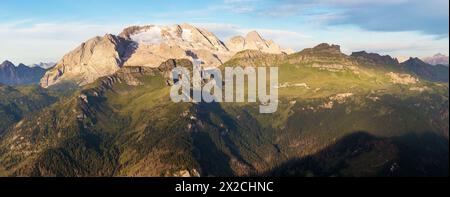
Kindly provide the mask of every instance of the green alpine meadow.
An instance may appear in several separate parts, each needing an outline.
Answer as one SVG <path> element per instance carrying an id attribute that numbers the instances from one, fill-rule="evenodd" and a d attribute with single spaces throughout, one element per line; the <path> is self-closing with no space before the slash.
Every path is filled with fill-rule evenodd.
<path id="1" fill-rule="evenodd" d="M 154 68 L 138 67 L 122 67 L 115 74 L 99 78 L 94 82 L 76 89 L 70 95 L 57 95 L 62 90 L 44 89 L 34 86 L 25 86 L 17 89 L 7 86 L 2 86 L 2 126 L 0 146 L 0 172 L 2 176 L 68 176 L 72 177 L 97 176 L 330 176 L 448 176 L 448 121 L 448 75 L 445 81 L 415 72 L 408 63 L 380 62 L 380 55 L 368 56 L 364 53 L 348 56 L 341 53 L 338 46 L 321 45 L 292 54 L 271 55 L 252 50 L 246 50 L 238 53 L 221 66 L 255 66 L 273 65 L 279 67 L 279 104 L 277 112 L 270 114 L 259 114 L 257 103 L 174 103 L 169 98 L 171 69 L 179 66 L 190 68 L 193 64 L 187 59 L 171 59 Z M 432 77 L 441 74 L 428 66 Z"/>

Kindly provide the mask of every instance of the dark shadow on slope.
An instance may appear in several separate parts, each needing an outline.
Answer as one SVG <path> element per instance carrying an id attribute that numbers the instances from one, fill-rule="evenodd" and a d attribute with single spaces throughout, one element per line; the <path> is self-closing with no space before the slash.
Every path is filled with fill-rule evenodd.
<path id="1" fill-rule="evenodd" d="M 115 37 L 118 44 L 116 47 L 117 52 L 119 53 L 120 61 L 121 66 L 123 67 L 123 64 L 130 58 L 134 55 L 136 51 L 139 46 L 139 45 L 137 42 L 120 37 Z"/>
<path id="2" fill-rule="evenodd" d="M 446 138 L 433 133 L 410 134 L 398 137 L 388 138 L 382 138 L 374 136 L 364 132 L 358 132 L 346 136 L 334 144 L 313 155 L 302 158 L 292 159 L 262 175 L 279 177 L 288 176 L 317 176 L 321 177 L 340 176 L 348 177 L 401 176 L 449 176 L 449 142 Z"/>
<path id="3" fill-rule="evenodd" d="M 216 128 L 219 133 L 221 139 L 225 144 L 225 145 L 232 155 L 240 162 L 248 166 L 251 166 L 243 157 L 239 148 L 235 143 L 230 137 L 231 133 L 238 131 L 238 123 L 221 107 L 219 103 L 213 103 L 199 103 L 196 108 L 197 112 L 198 118 L 214 128 Z M 211 115 L 214 115 L 220 118 L 220 124 L 218 124 L 211 119 Z M 212 132 L 210 131 L 204 131 L 207 132 Z"/>
<path id="4" fill-rule="evenodd" d="M 424 133 L 419 135 L 415 134 L 410 134 L 395 138 L 392 140 L 399 150 L 398 159 L 398 166 L 400 166 L 393 175 L 398 176 L 449 176 L 449 140 L 443 137 L 433 133 Z"/>
<path id="5" fill-rule="evenodd" d="M 210 118 L 210 113 L 219 116 L 223 122 L 223 124 L 227 126 L 228 129 L 233 130 L 237 130 L 237 124 L 233 118 L 225 111 L 223 109 L 220 105 L 219 103 L 214 103 L 216 102 L 210 103 L 206 103 L 202 102 L 197 105 L 197 109 L 199 117 L 200 118 L 210 124 L 218 128 L 221 126 L 213 122 Z"/>
<path id="6" fill-rule="evenodd" d="M 229 164 L 230 158 L 225 154 L 218 149 L 207 133 L 201 132 L 197 132 L 192 134 L 193 140 L 194 138 L 194 143 L 195 149 L 193 150 L 193 154 L 200 166 L 202 170 L 202 176 L 233 176 L 234 174 L 232 169 L 231 169 Z"/>

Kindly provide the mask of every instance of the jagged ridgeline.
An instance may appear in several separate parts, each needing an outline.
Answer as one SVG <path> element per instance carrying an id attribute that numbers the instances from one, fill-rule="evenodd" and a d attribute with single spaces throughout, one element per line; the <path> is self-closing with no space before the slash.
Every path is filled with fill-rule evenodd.
<path id="1" fill-rule="evenodd" d="M 259 114 L 259 103 L 173 103 L 170 99 L 170 70 L 177 66 L 192 67 L 190 60 L 167 60 L 158 67 L 123 66 L 114 74 L 101 78 L 83 88 L 68 99 L 61 100 L 33 115 L 26 117 L 6 131 L 0 141 L 0 174 L 6 176 L 237 176 L 260 175 L 283 176 L 448 176 L 448 131 L 448 83 L 432 82 L 409 70 L 403 64 L 373 55 L 357 54 L 346 56 L 340 52 L 339 46 L 324 44 L 292 54 L 268 54 L 259 50 L 248 50 L 237 53 L 221 66 L 279 66 L 279 90 L 280 94 L 278 111 L 273 114 Z"/>
<path id="2" fill-rule="evenodd" d="M 23 65 L 25 64 L 20 64 L 16 66 L 12 63 L 8 61 L 4 61 L 4 62 L 0 64 L 0 83 L 9 85 L 32 84 L 38 84 L 40 80 L 45 73 L 46 69 L 39 67 L 41 66 L 30 67 Z"/>

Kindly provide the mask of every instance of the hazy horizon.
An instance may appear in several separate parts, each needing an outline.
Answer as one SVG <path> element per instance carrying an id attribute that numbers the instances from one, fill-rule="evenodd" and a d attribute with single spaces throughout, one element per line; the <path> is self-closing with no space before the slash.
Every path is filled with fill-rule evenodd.
<path id="1" fill-rule="evenodd" d="M 173 24 L 188 23 L 205 28 L 214 33 L 225 43 L 233 35 L 243 35 L 252 30 L 256 30 L 265 38 L 274 40 L 282 46 L 297 51 L 323 43 L 339 44 L 345 54 L 361 50 L 399 57 L 427 57 L 438 53 L 449 54 L 448 18 L 449 16 L 448 1 L 444 0 L 421 1 L 417 0 L 372 1 L 334 0 L 305 1 L 283 0 L 279 1 L 265 0 L 217 0 L 206 3 L 201 1 L 144 1 L 138 0 L 124 4 L 113 3 L 105 0 L 93 1 L 83 0 L 79 1 L 65 0 L 61 1 L 47 0 L 25 4 L 10 0 L 0 1 L 0 53 L 0 61 L 9 60 L 15 64 L 23 63 L 27 65 L 42 62 L 57 62 L 65 54 L 90 38 L 108 33 L 117 34 L 124 28 L 131 25 L 156 24 Z"/>

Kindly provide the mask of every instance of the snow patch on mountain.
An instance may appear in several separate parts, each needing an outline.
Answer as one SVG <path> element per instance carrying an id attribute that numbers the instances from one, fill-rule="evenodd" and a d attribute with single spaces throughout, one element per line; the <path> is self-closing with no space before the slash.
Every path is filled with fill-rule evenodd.
<path id="1" fill-rule="evenodd" d="M 157 26 L 155 26 L 144 30 L 143 31 L 136 34 L 134 34 L 130 36 L 132 40 L 138 43 L 149 44 L 158 44 L 162 42 L 163 42 L 163 38 L 161 35 L 161 28 Z"/>
<path id="2" fill-rule="evenodd" d="M 191 30 L 187 29 L 183 29 L 182 34 L 183 41 L 184 40 L 190 42 L 194 41 L 192 39 L 192 37 L 193 35 Z"/>

